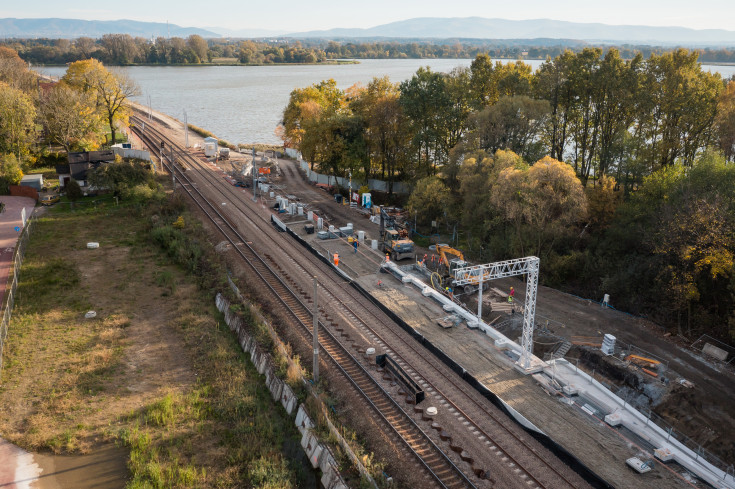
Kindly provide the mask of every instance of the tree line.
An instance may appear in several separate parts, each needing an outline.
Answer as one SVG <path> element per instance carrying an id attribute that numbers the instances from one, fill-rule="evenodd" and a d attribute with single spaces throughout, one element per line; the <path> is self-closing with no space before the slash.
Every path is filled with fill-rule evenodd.
<path id="1" fill-rule="evenodd" d="M 299 42 L 255 42 L 251 41 L 207 40 L 198 35 L 192 35 L 185 39 L 179 37 L 150 39 L 122 34 L 108 34 L 99 39 L 84 37 L 72 40 L 64 39 L 35 39 L 6 41 L 3 45 L 15 50 L 24 61 L 34 64 L 66 64 L 77 61 L 93 58 L 107 65 L 157 64 L 166 65 L 211 63 L 219 59 L 237 63 L 254 64 L 287 63 L 315 63 L 327 61 L 327 56 L 323 49 L 303 47 Z"/>
<path id="2" fill-rule="evenodd" d="M 123 74 L 108 70 L 99 60 L 89 59 L 71 63 L 65 75 L 59 83 L 43 82 L 12 49 L 0 46 L 0 193 L 8 193 L 8 186 L 17 184 L 23 176 L 23 172 L 55 163 L 49 152 L 51 146 L 61 147 L 66 152 L 97 149 L 104 144 L 116 141 L 119 126 L 127 124 L 129 109 L 127 105 L 129 98 L 137 92 L 137 85 Z"/>
<path id="3" fill-rule="evenodd" d="M 366 41 L 311 39 L 248 40 L 226 39 L 205 39 L 198 35 L 192 35 L 187 38 L 176 37 L 151 39 L 123 34 L 108 34 L 99 39 L 84 37 L 73 39 L 30 39 L 8 40 L 0 44 L 18 51 L 21 59 L 34 64 L 65 64 L 85 59 L 94 58 L 108 65 L 155 64 L 167 65 L 212 63 L 217 60 L 246 64 L 296 63 L 318 63 L 341 59 L 409 59 L 456 58 L 472 59 L 481 54 L 486 54 L 493 58 L 518 59 L 539 59 L 554 58 L 569 50 L 577 52 L 590 47 L 586 42 L 569 40 L 557 41 L 457 39 L 437 40 Z M 616 48 L 623 59 L 633 59 L 639 54 L 645 58 L 673 50 L 670 48 L 640 45 L 625 45 Z M 728 48 L 696 50 L 701 62 L 735 63 L 735 50 Z"/>
<path id="4" fill-rule="evenodd" d="M 735 84 L 702 70 L 695 52 L 682 50 L 624 60 L 618 51 L 587 48 L 579 52 L 566 51 L 534 70 L 522 62 L 504 64 L 479 54 L 469 67 L 442 74 L 423 67 L 402 84 L 378 77 L 366 85 L 340 90 L 332 79 L 293 91 L 284 112 L 281 133 L 285 144 L 299 149 L 315 170 L 338 175 L 415 183 L 406 206 L 424 234 L 433 222 L 478 260 L 492 261 L 534 254 L 542 258 L 542 278 L 546 283 L 599 299 L 608 292 L 617 306 L 638 314 L 645 314 L 690 336 L 703 332 L 735 340 L 735 194 L 732 190 L 735 176 Z"/>

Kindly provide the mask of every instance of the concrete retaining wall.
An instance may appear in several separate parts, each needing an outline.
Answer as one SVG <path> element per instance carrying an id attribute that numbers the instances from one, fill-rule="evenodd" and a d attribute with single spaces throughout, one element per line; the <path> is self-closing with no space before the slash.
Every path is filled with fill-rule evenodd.
<path id="1" fill-rule="evenodd" d="M 218 310 L 224 314 L 226 324 L 237 336 L 243 351 L 250 354 L 252 363 L 265 378 L 265 383 L 272 395 L 274 402 L 280 402 L 288 414 L 295 417 L 295 424 L 302 434 L 301 444 L 313 467 L 322 471 L 321 484 L 327 489 L 348 489 L 338 470 L 338 465 L 329 447 L 318 439 L 313 430 L 314 425 L 303 404 L 299 405 L 298 400 L 292 389 L 281 379 L 276 374 L 271 355 L 263 350 L 246 330 L 242 318 L 230 310 L 230 302 L 223 296 L 218 293 L 215 300 Z M 371 484 L 376 489 L 377 485 L 344 439 L 326 416 L 326 408 L 317 397 L 313 395 L 323 413 L 331 434 L 335 436 L 358 470 Z M 291 365 L 292 362 L 284 346 L 272 328 L 268 325 L 271 334 L 279 352 L 285 356 Z M 231 279 L 230 284 L 238 297 L 242 297 Z M 310 385 L 303 378 L 301 379 L 310 391 Z"/>
<path id="2" fill-rule="evenodd" d="M 301 168 L 306 174 L 308 180 L 314 183 L 329 185 L 338 185 L 343 188 L 348 188 L 350 184 L 349 178 L 337 177 L 330 175 L 324 175 L 310 169 L 309 163 L 305 160 L 303 160 L 300 153 L 288 147 L 285 154 L 297 160 Z M 390 186 L 389 182 L 376 179 L 369 179 L 365 182 L 354 178 L 352 180 L 352 187 L 355 191 L 363 185 L 367 185 L 370 190 L 388 192 Z M 393 193 L 400 194 L 410 194 L 412 187 L 402 182 L 393 182 L 392 187 Z"/>

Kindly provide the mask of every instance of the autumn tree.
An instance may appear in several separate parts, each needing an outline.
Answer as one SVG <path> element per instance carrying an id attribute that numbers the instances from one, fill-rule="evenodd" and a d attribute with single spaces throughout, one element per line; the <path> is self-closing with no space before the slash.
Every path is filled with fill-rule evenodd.
<path id="1" fill-rule="evenodd" d="M 0 46 L 0 81 L 15 89 L 29 93 L 37 87 L 37 76 L 29 70 L 27 63 L 23 61 L 15 50 L 4 46 Z"/>
<path id="2" fill-rule="evenodd" d="M 548 252 L 555 240 L 568 233 L 571 226 L 583 220 L 586 216 L 588 207 L 582 185 L 571 167 L 567 164 L 549 157 L 545 157 L 526 170 L 515 168 L 507 168 L 501 172 L 496 183 L 492 188 L 491 201 L 508 220 L 516 224 L 523 255 L 527 250 L 541 257 L 544 249 Z M 528 233 L 528 238 L 522 236 L 523 227 Z"/>
<path id="3" fill-rule="evenodd" d="M 435 176 L 430 176 L 422 179 L 417 182 L 408 202 L 407 208 L 411 216 L 416 215 L 420 224 L 428 224 L 434 220 L 438 220 L 447 216 L 452 217 L 452 201 L 449 189 L 442 181 L 441 179 Z"/>
<path id="4" fill-rule="evenodd" d="M 590 227 L 594 230 L 606 227 L 614 217 L 616 210 L 622 202 L 623 193 L 617 188 L 617 183 L 614 178 L 608 175 L 604 175 L 600 178 L 599 185 L 586 188 L 589 207 L 589 221 Z"/>
<path id="5" fill-rule="evenodd" d="M 192 51 L 196 58 L 196 62 L 199 63 L 209 61 L 208 54 L 208 44 L 205 39 L 198 35 L 194 34 L 189 36 L 187 40 L 187 44 L 190 50 Z"/>
<path id="6" fill-rule="evenodd" d="M 0 194 L 7 195 L 9 192 L 9 186 L 19 184 L 23 176 L 23 174 L 20 163 L 14 154 L 10 153 L 5 155 L 0 155 Z"/>
<path id="7" fill-rule="evenodd" d="M 64 83 L 59 83 L 40 100 L 40 114 L 47 133 L 50 140 L 64 147 L 67 154 L 76 146 L 85 146 L 84 142 L 91 143 L 96 143 L 99 138 L 98 134 L 101 121 L 99 115 L 95 109 L 95 100 L 90 93 L 73 90 Z"/>
<path id="8" fill-rule="evenodd" d="M 35 136 L 34 125 L 36 114 L 36 109 L 31 98 L 19 89 L 12 87 L 0 81 L 0 154 L 9 153 L 15 154 L 18 158 L 22 155 L 27 153 L 29 147 Z"/>
<path id="9" fill-rule="evenodd" d="M 110 128 L 112 145 L 116 139 L 116 127 L 117 123 L 126 124 L 129 113 L 127 103 L 130 97 L 137 94 L 139 90 L 134 81 L 121 72 L 109 72 L 99 61 L 91 59 L 77 62 L 71 64 L 62 80 L 72 88 L 87 94 L 93 94 L 96 99 L 96 105 L 98 110 L 106 120 Z"/>
<path id="10" fill-rule="evenodd" d="M 303 89 L 297 89 L 291 92 L 288 105 L 284 110 L 283 118 L 284 134 L 283 132 L 284 145 L 299 149 L 307 160 L 313 166 L 316 160 L 320 158 L 325 149 L 325 129 L 320 123 L 341 110 L 344 104 L 344 93 L 338 89 L 334 80 L 330 79 Z"/>
<path id="11" fill-rule="evenodd" d="M 389 182 L 389 192 L 392 192 L 392 184 L 396 179 L 399 173 L 403 172 L 406 161 L 406 150 L 410 141 L 410 136 L 406 129 L 407 123 L 399 100 L 400 94 L 398 85 L 390 82 L 387 77 L 373 79 L 366 88 L 355 90 L 349 104 L 350 109 L 364 121 L 365 138 L 367 153 L 367 165 L 364 170 L 365 179 L 370 178 L 374 175 Z"/>
<path id="12" fill-rule="evenodd" d="M 718 107 L 715 122 L 716 140 L 718 148 L 722 151 L 726 158 L 735 162 L 735 81 L 730 81 L 727 85 L 726 89 L 722 92 L 718 100 Z"/>
<path id="13" fill-rule="evenodd" d="M 503 96 L 493 105 L 473 115 L 470 120 L 474 130 L 470 136 L 476 138 L 476 146 L 491 153 L 501 149 L 510 150 L 530 160 L 538 159 L 542 156 L 543 148 L 538 138 L 550 111 L 550 107 L 547 101 L 531 99 L 527 96 Z"/>

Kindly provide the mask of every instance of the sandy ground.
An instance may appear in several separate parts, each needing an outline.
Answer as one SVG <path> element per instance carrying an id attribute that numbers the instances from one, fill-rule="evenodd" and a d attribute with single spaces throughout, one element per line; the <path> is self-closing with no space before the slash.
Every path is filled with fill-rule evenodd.
<path id="1" fill-rule="evenodd" d="M 108 334 L 116 335 L 124 348 L 121 366 L 106 384 L 104 394 L 86 398 L 69 415 L 84 423 L 90 435 L 82 441 L 80 449 L 84 455 L 56 456 L 49 454 L 30 454 L 6 443 L 0 446 L 1 453 L 0 488 L 27 487 L 54 489 L 61 487 L 88 488 L 118 488 L 124 486 L 127 476 L 127 450 L 113 447 L 101 434 L 111 427 L 120 416 L 133 412 L 168 393 L 186 390 L 196 381 L 196 374 L 172 322 L 187 310 L 188 298 L 196 286 L 180 284 L 167 300 L 161 300 L 163 289 L 156 282 L 157 267 L 145 267 L 140 256 L 130 257 L 130 247 L 107 245 L 105 236 L 93 236 L 90 230 L 75 236 L 79 242 L 100 241 L 100 249 L 91 250 L 79 245 L 65 255 L 81 271 L 80 292 L 89 299 L 100 323 L 109 324 Z M 35 436 L 28 433 L 29 427 L 37 426 L 42 432 L 45 428 L 47 415 L 36 408 L 46 400 L 38 396 L 55 390 L 74 389 L 62 368 L 47 369 L 54 361 L 53 355 L 44 347 L 34 352 L 22 375 L 5 384 L 0 403 L 3 407 L 2 431 L 7 438 Z M 61 328 L 65 321 L 62 314 L 58 313 Z M 154 250 L 148 259 L 155 260 Z M 4 380 L 11 377 L 5 371 Z"/>

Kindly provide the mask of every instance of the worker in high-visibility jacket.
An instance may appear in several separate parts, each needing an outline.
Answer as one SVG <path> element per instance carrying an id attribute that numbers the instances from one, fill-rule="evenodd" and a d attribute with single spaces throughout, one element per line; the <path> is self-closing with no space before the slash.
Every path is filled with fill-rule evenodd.
<path id="1" fill-rule="evenodd" d="M 334 253 L 333 257 L 334 261 L 334 265 L 337 266 L 339 265 L 339 253 Z"/>

